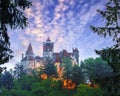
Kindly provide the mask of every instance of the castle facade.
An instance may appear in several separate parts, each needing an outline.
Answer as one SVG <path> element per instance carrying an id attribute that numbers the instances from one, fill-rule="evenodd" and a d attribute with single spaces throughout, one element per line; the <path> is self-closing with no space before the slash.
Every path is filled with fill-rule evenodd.
<path id="1" fill-rule="evenodd" d="M 42 57 L 38 56 L 35 55 L 33 51 L 32 45 L 30 43 L 25 54 L 25 55 L 26 56 L 22 55 L 22 59 L 20 63 L 26 71 L 27 74 L 28 72 L 29 74 L 30 70 L 37 68 L 41 66 L 44 66 L 48 60 L 53 63 L 57 66 L 57 70 L 59 74 L 60 72 L 59 76 L 61 74 L 60 69 L 60 63 L 61 63 L 63 58 L 65 57 L 70 58 L 71 61 L 73 65 L 78 64 L 79 64 L 79 52 L 77 48 L 73 48 L 72 52 L 68 52 L 67 50 L 63 50 L 59 52 L 55 53 L 54 50 L 54 42 L 51 42 L 50 38 L 48 37 L 46 41 L 44 42 L 43 43 L 43 55 Z"/>

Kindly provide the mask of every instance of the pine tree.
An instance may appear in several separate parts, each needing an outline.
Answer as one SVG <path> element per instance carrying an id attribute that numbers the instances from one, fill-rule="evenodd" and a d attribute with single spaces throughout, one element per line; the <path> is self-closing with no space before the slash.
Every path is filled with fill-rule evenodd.
<path id="1" fill-rule="evenodd" d="M 14 78 L 15 78 L 19 80 L 20 80 L 23 75 L 25 75 L 25 73 L 23 69 L 23 65 L 16 64 L 14 68 Z"/>
<path id="2" fill-rule="evenodd" d="M 2 87 L 3 87 L 9 90 L 10 89 L 13 87 L 14 83 L 13 82 L 13 78 L 11 74 L 7 71 L 5 71 L 3 75 L 2 73 L 1 79 L 1 83 Z"/>
<path id="3" fill-rule="evenodd" d="M 106 22 L 105 26 L 101 27 L 99 27 L 91 26 L 91 29 L 96 33 L 99 35 L 101 35 L 105 37 L 108 36 L 112 37 L 112 40 L 116 42 L 117 43 L 113 46 L 109 48 L 107 48 L 100 50 L 96 50 L 96 53 L 100 55 L 103 59 L 108 61 L 108 64 L 112 67 L 113 71 L 113 75 L 112 76 L 108 78 L 108 80 L 104 81 L 107 83 L 104 83 L 108 86 L 107 89 L 109 91 L 105 94 L 108 96 L 107 94 L 108 93 L 109 95 L 110 96 L 118 96 L 120 95 L 119 90 L 120 90 L 119 86 L 120 74 L 119 75 L 120 67 L 120 0 L 109 0 L 107 4 L 106 2 L 105 9 L 104 11 L 100 10 L 97 10 L 98 14 L 99 12 L 105 20 Z M 112 85 L 112 90 L 108 85 L 108 83 Z"/>
<path id="4" fill-rule="evenodd" d="M 97 55 L 98 54 L 102 56 L 101 57 L 105 60 L 107 60 L 109 64 L 113 69 L 114 71 L 118 71 L 120 68 L 120 58 L 119 60 L 120 56 L 120 0 L 109 0 L 108 4 L 107 2 L 105 6 L 106 9 L 104 11 L 100 10 L 97 10 L 98 13 L 104 18 L 106 22 L 105 26 L 101 27 L 91 26 L 91 29 L 96 33 L 101 36 L 101 35 L 105 37 L 108 36 L 112 37 L 112 40 L 116 42 L 117 43 L 113 46 L 109 48 L 106 48 L 102 50 L 98 50 L 100 51 L 96 50 Z"/>
<path id="5" fill-rule="evenodd" d="M 0 0 L 0 65 L 5 63 L 9 61 L 9 59 L 13 57 L 12 55 L 13 51 L 10 48 L 10 43 L 8 33 L 7 34 L 8 28 L 14 29 L 19 28 L 23 28 L 27 25 L 28 21 L 27 23 L 27 18 L 25 16 L 23 12 L 26 8 L 30 7 L 31 4 L 32 3 L 27 0 Z M 2 69 L 1 66 L 0 69 Z"/>

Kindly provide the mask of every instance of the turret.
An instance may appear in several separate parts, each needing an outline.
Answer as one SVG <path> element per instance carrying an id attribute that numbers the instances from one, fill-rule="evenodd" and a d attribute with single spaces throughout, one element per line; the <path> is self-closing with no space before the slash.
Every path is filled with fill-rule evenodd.
<path id="1" fill-rule="evenodd" d="M 26 56 L 33 56 L 34 55 L 31 43 L 30 43 L 26 52 Z"/>
<path id="2" fill-rule="evenodd" d="M 75 56 L 75 58 L 78 64 L 79 64 L 79 52 L 77 48 L 74 49 L 73 47 L 73 56 Z"/>
<path id="3" fill-rule="evenodd" d="M 53 53 L 53 51 L 54 43 L 52 42 L 51 41 L 49 37 L 48 37 L 46 41 L 47 42 L 43 42 L 43 56 L 44 58 L 51 57 L 52 57 Z"/>

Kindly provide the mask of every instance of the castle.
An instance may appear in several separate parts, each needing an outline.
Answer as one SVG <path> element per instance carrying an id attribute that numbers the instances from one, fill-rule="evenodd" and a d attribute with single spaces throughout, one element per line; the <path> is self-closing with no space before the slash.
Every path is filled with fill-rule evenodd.
<path id="1" fill-rule="evenodd" d="M 74 49 L 73 47 L 73 51 L 70 53 L 66 51 L 68 50 L 62 50 L 61 52 L 55 53 L 54 50 L 54 42 L 51 42 L 50 38 L 48 37 L 46 41 L 44 42 L 43 43 L 43 55 L 42 57 L 38 56 L 35 56 L 35 55 L 33 51 L 32 46 L 33 45 L 29 44 L 28 48 L 25 54 L 25 57 L 22 53 L 22 59 L 20 63 L 26 71 L 27 74 L 28 72 L 29 74 L 30 70 L 37 68 L 41 66 L 44 66 L 48 60 L 51 62 L 52 62 L 57 66 L 57 70 L 60 76 L 61 72 L 60 71 L 60 65 L 62 61 L 63 58 L 65 57 L 70 58 L 71 61 L 73 65 L 78 64 L 79 64 L 79 52 L 77 48 Z"/>

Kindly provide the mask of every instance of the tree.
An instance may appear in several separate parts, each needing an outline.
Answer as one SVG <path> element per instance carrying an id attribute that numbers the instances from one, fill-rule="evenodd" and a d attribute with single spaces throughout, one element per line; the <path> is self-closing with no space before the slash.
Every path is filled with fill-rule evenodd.
<path id="1" fill-rule="evenodd" d="M 106 61 L 102 60 L 102 58 L 98 58 L 94 59 L 93 58 L 89 58 L 85 60 L 84 61 L 82 65 L 82 69 L 85 71 L 83 71 L 90 80 L 91 81 L 95 81 L 95 80 L 103 77 L 108 76 L 112 73 L 112 70 Z"/>
<path id="2" fill-rule="evenodd" d="M 56 67 L 53 63 L 49 62 L 50 63 L 45 64 L 43 68 L 40 69 L 40 76 L 42 74 L 46 74 L 48 78 L 49 77 L 56 77 L 57 75 L 57 71 Z"/>
<path id="3" fill-rule="evenodd" d="M 25 73 L 23 69 L 23 65 L 20 65 L 19 63 L 15 65 L 17 66 L 14 67 L 14 78 L 18 79 L 19 81 L 20 79 L 24 74 L 25 76 Z"/>
<path id="4" fill-rule="evenodd" d="M 23 28 L 27 25 L 28 21 L 27 23 L 27 18 L 25 16 L 23 12 L 25 9 L 30 7 L 31 6 L 31 2 L 30 2 L 27 0 L 0 0 L 0 65 L 5 63 L 9 61 L 9 59 L 13 57 L 12 54 L 12 49 L 11 51 L 10 46 L 9 37 L 7 33 L 8 28 L 14 29 L 19 28 Z"/>
<path id="5" fill-rule="evenodd" d="M 109 96 L 115 95 L 118 96 L 116 95 L 120 95 L 119 91 L 115 91 L 118 90 L 120 90 L 119 86 L 116 82 L 118 79 L 119 81 L 120 75 L 119 73 L 120 69 L 120 0 L 109 0 L 107 4 L 106 2 L 105 9 L 104 11 L 100 10 L 97 10 L 98 14 L 99 12 L 101 16 L 102 14 L 102 16 L 106 21 L 105 26 L 101 27 L 97 27 L 91 26 L 91 29 L 99 35 L 101 35 L 105 37 L 108 36 L 112 37 L 113 41 L 117 42 L 116 43 L 115 45 L 109 48 L 107 48 L 100 50 L 96 50 L 96 53 L 100 55 L 103 59 L 108 61 L 108 64 L 112 67 L 113 71 L 113 76 L 110 77 L 113 79 L 114 83 L 113 84 L 114 87 L 113 88 L 114 93 Z"/>
<path id="6" fill-rule="evenodd" d="M 69 93 L 71 95 L 67 95 L 68 93 L 69 92 L 65 92 L 67 91 L 61 87 L 59 86 L 61 86 L 59 81 L 57 81 L 50 79 L 45 79 L 47 80 L 43 80 L 40 82 L 35 82 L 32 87 L 32 91 L 30 92 L 32 92 L 32 96 L 72 96 L 70 90 Z"/>
<path id="7" fill-rule="evenodd" d="M 0 75 L 1 77 L 1 73 L 7 68 L 5 67 L 0 67 Z"/>
<path id="8" fill-rule="evenodd" d="M 18 89 L 13 88 L 10 90 L 8 90 L 4 88 L 3 87 L 1 93 L 0 91 L 0 96 L 33 96 L 30 91 Z"/>
<path id="9" fill-rule="evenodd" d="M 120 45 L 120 0 L 111 0 L 105 5 L 106 9 L 104 11 L 100 10 L 97 10 L 98 14 L 99 12 L 105 20 L 106 22 L 105 26 L 101 27 L 97 27 L 91 26 L 91 29 L 96 33 L 99 35 L 101 35 L 105 37 L 108 36 L 112 37 L 113 41 L 117 42 L 116 43 L 113 47 L 109 48 L 105 48 L 105 49 L 98 51 L 97 49 L 96 52 L 97 54 L 101 55 L 101 56 L 103 59 L 108 61 L 110 66 L 113 68 L 113 71 L 116 71 L 120 69 L 120 59 L 119 61 L 120 55 L 120 47 L 119 49 Z"/>
<path id="10" fill-rule="evenodd" d="M 114 42 L 115 41 L 119 46 L 120 42 L 120 22 L 119 24 L 120 16 L 120 0 L 109 0 L 109 2 L 105 5 L 106 9 L 104 11 L 100 10 L 97 10 L 98 14 L 99 12 L 101 16 L 102 15 L 103 18 L 105 18 L 106 22 L 105 26 L 101 27 L 97 27 L 91 26 L 92 29 L 95 33 L 96 31 L 98 35 L 101 35 L 105 37 L 108 35 L 108 36 L 112 36 Z"/>
<path id="11" fill-rule="evenodd" d="M 13 82 L 13 78 L 11 74 L 7 71 L 5 71 L 3 75 L 2 73 L 1 79 L 1 83 L 2 87 L 3 87 L 9 90 L 13 87 L 14 83 Z"/>
<path id="12" fill-rule="evenodd" d="M 105 93 L 99 88 L 93 88 L 83 84 L 80 84 L 77 89 L 77 91 L 75 95 L 73 96 L 105 96 L 103 94 Z"/>
<path id="13" fill-rule="evenodd" d="M 36 78 L 35 76 L 22 75 L 21 79 L 19 82 L 15 77 L 13 81 L 14 82 L 14 86 L 9 90 L 8 90 L 5 88 L 0 88 L 1 89 L 0 96 L 34 96 L 37 94 L 32 95 L 32 92 L 31 92 L 33 84 L 37 82 L 39 82 Z M 39 86 L 40 85 L 36 86 L 39 87 Z"/>
<path id="14" fill-rule="evenodd" d="M 72 81 L 77 85 L 78 85 L 84 81 L 84 77 L 82 72 L 82 68 L 80 66 L 76 65 L 75 64 L 72 68 L 72 74 L 71 72 L 72 76 Z"/>
<path id="15" fill-rule="evenodd" d="M 31 91 L 32 89 L 32 87 L 33 83 L 37 82 L 36 78 L 33 76 L 29 76 L 25 75 L 23 76 L 22 76 L 20 81 L 18 82 L 17 82 L 22 90 L 26 90 Z"/>
<path id="16" fill-rule="evenodd" d="M 72 79 L 72 73 L 71 75 L 72 69 L 72 63 L 70 59 L 66 57 L 64 57 L 62 61 L 63 73 L 63 78 L 68 79 Z"/>
<path id="17" fill-rule="evenodd" d="M 63 69 L 63 78 L 67 80 L 68 83 L 69 80 L 73 80 L 71 81 L 77 85 L 83 82 L 83 78 L 85 78 L 83 76 L 81 67 L 78 65 L 72 65 L 72 63 L 70 59 L 71 58 L 64 57 L 62 61 L 62 65 L 61 65 Z"/>

